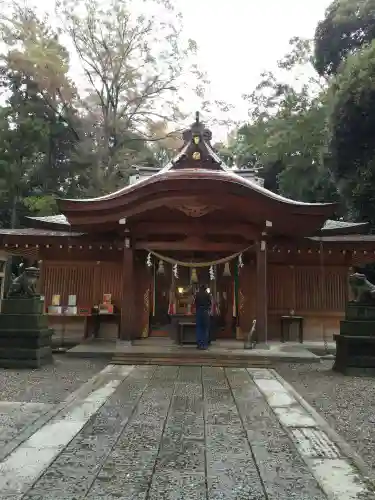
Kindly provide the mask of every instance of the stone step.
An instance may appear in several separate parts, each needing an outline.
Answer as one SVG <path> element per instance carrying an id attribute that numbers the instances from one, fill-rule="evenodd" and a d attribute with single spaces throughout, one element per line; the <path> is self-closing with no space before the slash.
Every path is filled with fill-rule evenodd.
<path id="1" fill-rule="evenodd" d="M 148 355 L 144 354 L 119 354 L 113 357 L 111 363 L 117 365 L 172 365 L 189 366 L 194 365 L 213 366 L 236 367 L 270 367 L 271 361 L 266 358 L 247 358 L 236 356 L 220 355 L 210 356 L 197 354 L 194 356 L 184 356 L 173 354 L 168 355 L 152 354 Z"/>
<path id="2" fill-rule="evenodd" d="M 171 346 L 175 345 L 174 341 L 168 337 L 147 337 L 149 338 L 141 339 L 137 339 L 133 340 L 133 345 L 136 346 Z"/>

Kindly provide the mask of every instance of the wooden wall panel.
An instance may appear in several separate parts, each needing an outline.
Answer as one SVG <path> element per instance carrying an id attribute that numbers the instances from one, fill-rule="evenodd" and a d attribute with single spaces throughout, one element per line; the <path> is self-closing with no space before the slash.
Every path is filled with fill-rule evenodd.
<path id="1" fill-rule="evenodd" d="M 285 313 L 289 313 L 294 307 L 295 300 L 294 281 L 294 269 L 289 266 L 269 265 L 268 268 L 267 278 L 268 298 L 268 310 L 274 310 L 285 311 Z"/>
<path id="2" fill-rule="evenodd" d="M 341 267 L 339 268 L 328 268 L 325 273 L 325 297 L 323 297 L 324 302 L 323 309 L 330 311 L 344 311 L 346 303 L 348 299 L 348 272 L 346 267 Z"/>
<path id="3" fill-rule="evenodd" d="M 296 274 L 296 310 L 301 312 L 316 311 L 344 311 L 348 294 L 347 275 L 347 268 L 343 266 L 337 267 L 329 266 L 325 266 L 323 271 L 319 266 L 299 266 L 295 268 Z"/>
<path id="4" fill-rule="evenodd" d="M 256 270 L 254 265 L 246 265 L 240 270 L 239 279 L 239 323 L 241 331 L 246 333 L 250 331 L 253 319 L 255 319 L 256 313 Z"/>
<path id="5" fill-rule="evenodd" d="M 71 263 L 67 264 L 63 263 L 49 262 L 43 262 L 43 271 L 41 289 L 45 296 L 45 301 L 46 305 L 51 305 L 53 295 L 61 295 L 61 305 L 68 305 L 68 295 L 77 295 L 77 305 L 80 307 L 86 307 L 92 305 L 93 301 L 94 283 L 94 263 L 81 263 L 77 264 Z"/>
<path id="6" fill-rule="evenodd" d="M 313 266 L 299 266 L 295 268 L 296 303 L 296 312 L 315 310 L 320 310 L 322 306 L 322 293 L 319 269 L 319 267 Z"/>
<path id="7" fill-rule="evenodd" d="M 119 309 L 121 307 L 123 296 L 123 272 L 121 263 L 117 263 L 101 262 L 98 266 L 98 270 L 95 277 L 94 303 L 97 304 L 101 302 L 104 294 L 109 292 L 112 296 L 112 301 Z"/>
<path id="8" fill-rule="evenodd" d="M 304 316 L 304 339 L 309 340 L 315 340 L 322 341 L 325 332 L 328 340 L 332 340 L 332 335 L 339 332 L 339 323 L 343 316 L 348 294 L 347 274 L 349 269 L 345 265 L 334 266 L 324 266 L 324 272 L 319 265 L 302 265 L 294 266 L 269 264 L 268 269 L 268 340 L 276 340 L 280 338 L 281 316 L 294 310 L 295 314 Z"/>
<path id="9" fill-rule="evenodd" d="M 97 262 L 84 263 L 80 262 L 68 262 L 44 261 L 41 289 L 45 296 L 46 304 L 50 305 L 52 300 L 52 295 L 57 294 L 61 295 L 61 300 L 63 305 L 67 305 L 68 299 L 68 295 L 77 294 L 77 303 L 79 307 L 90 307 L 101 302 L 104 293 L 111 293 L 113 303 L 120 308 L 123 294 L 122 285 L 122 268 L 121 263 Z"/>

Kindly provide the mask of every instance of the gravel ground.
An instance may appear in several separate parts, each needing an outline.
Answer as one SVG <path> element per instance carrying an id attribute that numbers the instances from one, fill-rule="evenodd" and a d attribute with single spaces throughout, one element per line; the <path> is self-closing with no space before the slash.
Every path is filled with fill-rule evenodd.
<path id="1" fill-rule="evenodd" d="M 375 474 L 375 379 L 371 378 L 345 376 L 331 371 L 333 361 L 325 361 L 320 364 L 306 365 L 278 365 L 277 372 L 294 387 L 305 400 L 319 412 L 327 421 L 352 447 L 372 469 Z"/>
<path id="2" fill-rule="evenodd" d="M 38 370 L 8 370 L 0 369 L 0 401 L 30 402 L 56 404 L 65 399 L 70 393 L 75 391 L 84 383 L 95 375 L 107 365 L 106 361 L 98 360 L 87 360 L 71 358 L 62 355 L 58 355 L 54 357 L 54 365 L 48 365 Z"/>

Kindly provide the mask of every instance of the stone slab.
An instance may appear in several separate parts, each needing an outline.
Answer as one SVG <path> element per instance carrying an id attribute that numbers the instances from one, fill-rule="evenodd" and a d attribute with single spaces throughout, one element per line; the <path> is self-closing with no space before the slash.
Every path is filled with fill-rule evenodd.
<path id="1" fill-rule="evenodd" d="M 309 405 L 298 395 L 293 390 L 279 375 L 271 370 L 269 372 L 282 387 L 277 384 L 273 385 L 280 393 L 284 391 L 297 401 L 291 407 L 273 406 L 271 390 L 267 392 L 267 383 L 264 387 L 264 397 L 270 405 L 282 428 L 299 453 L 299 460 L 303 460 L 305 466 L 312 474 L 327 498 L 332 499 L 346 498 L 350 500 L 357 498 L 369 499 L 374 497 L 375 489 L 367 479 L 352 462 L 353 453 L 347 457 L 339 447 L 339 444 L 332 441 L 324 430 L 328 425 L 313 410 L 309 411 Z M 311 498 L 302 491 L 298 491 L 299 483 L 303 488 L 303 483 L 296 482 L 296 491 L 299 498 Z M 262 383 L 258 384 L 261 379 L 258 374 L 254 379 L 261 391 Z M 278 459 L 282 456 L 283 450 L 277 451 Z M 255 457 L 257 453 L 256 445 L 253 449 Z M 297 467 L 293 467 L 292 471 L 298 470 Z M 268 387 L 272 386 L 268 379 Z M 285 499 L 289 494 L 285 492 Z M 273 439 L 272 444 L 278 441 Z M 264 459 L 260 462 L 264 465 Z"/>
<path id="2" fill-rule="evenodd" d="M 347 460 L 340 449 L 319 427 L 319 423 L 314 421 L 315 427 L 296 425 L 286 419 L 284 413 L 290 410 L 295 415 L 305 411 L 307 417 L 314 418 L 300 404 L 300 399 L 288 389 L 272 370 L 210 367 L 137 366 L 126 377 L 123 367 L 107 368 L 100 382 L 75 404 L 66 407 L 62 413 L 29 438 L 27 447 L 22 445 L 11 455 L 12 459 L 4 470 L 9 481 L 0 492 L 0 499 L 20 492 L 25 493 L 23 500 L 71 500 L 80 498 L 156 500 L 160 499 L 221 500 L 322 500 L 339 498 L 352 499 L 343 493 L 343 483 L 350 494 L 369 494 L 367 482 Z M 36 452 L 41 449 L 39 465 L 31 461 L 28 450 Z M 0 466 L 0 487 L 2 479 L 5 460 Z M 20 463 L 27 464 L 19 474 Z M 330 476 L 324 466 L 332 468 Z M 17 455 L 18 450 L 22 451 L 23 457 Z M 64 442 L 70 436 L 70 442 Z"/>
<path id="3" fill-rule="evenodd" d="M 345 498 L 345 500 L 370 500 L 375 498 L 375 491 L 370 491 L 368 487 L 364 483 L 359 474 L 351 464 L 346 459 L 335 459 L 327 460 L 316 458 L 318 459 L 310 459 L 309 462 L 311 468 L 329 498 L 333 500 L 341 500 Z"/>
<path id="4" fill-rule="evenodd" d="M 150 491 L 149 498 L 153 500 L 207 500 L 206 487 L 206 478 L 204 473 L 192 473 L 188 470 L 183 473 L 178 473 L 174 472 L 167 475 L 165 474 L 155 473 L 153 477 Z"/>
<path id="5" fill-rule="evenodd" d="M 157 364 L 162 364 L 170 361 L 177 360 L 176 365 L 180 366 L 184 364 L 184 360 L 188 361 L 197 358 L 197 349 L 190 347 L 175 345 L 166 345 L 162 343 L 159 345 L 137 344 L 133 344 L 117 342 L 96 341 L 88 342 L 86 341 L 68 350 L 66 354 L 73 357 L 94 358 L 101 357 L 105 359 L 128 357 L 132 364 L 141 364 L 150 363 L 154 358 L 158 360 Z M 199 351 L 199 360 L 205 359 L 211 360 L 211 364 L 215 364 L 215 359 L 220 363 L 225 364 L 228 360 L 232 362 L 236 362 L 240 365 L 249 366 L 253 363 L 275 362 L 316 363 L 320 363 L 320 358 L 307 349 L 300 350 L 296 352 L 285 350 L 285 346 L 277 345 L 270 346 L 270 349 L 261 349 L 249 350 L 243 348 L 243 343 L 239 343 L 235 348 L 225 347 L 226 343 L 218 343 L 218 345 L 213 344 L 207 351 Z M 197 367 L 202 363 L 198 362 Z"/>
<path id="6" fill-rule="evenodd" d="M 4 494 L 16 494 L 25 493 L 42 473 L 54 460 L 57 456 L 83 427 L 87 421 L 102 405 L 120 384 L 126 375 L 120 375 L 120 377 L 95 390 L 83 402 L 73 405 L 64 415 L 58 415 L 36 432 L 0 463 L 0 490 Z M 88 401 L 97 404 L 90 406 L 90 413 L 80 409 Z M 78 415 L 74 418 L 69 418 L 73 415 Z"/>

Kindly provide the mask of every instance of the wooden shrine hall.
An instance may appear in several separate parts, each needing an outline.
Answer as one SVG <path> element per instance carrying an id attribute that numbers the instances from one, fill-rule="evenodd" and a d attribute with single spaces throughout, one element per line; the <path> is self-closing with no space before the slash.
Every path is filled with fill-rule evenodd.
<path id="1" fill-rule="evenodd" d="M 21 255 L 39 263 L 41 271 L 40 288 L 51 325 L 58 329 L 62 324 L 67 335 L 74 331 L 83 338 L 91 336 L 127 340 L 156 336 L 168 336 L 182 342 L 181 325 L 194 326 L 193 293 L 200 283 L 208 286 L 214 299 L 212 312 L 216 338 L 243 338 L 256 318 L 258 342 L 286 339 L 285 324 L 298 323 L 300 335 L 307 340 L 332 339 L 332 335 L 338 332 L 348 294 L 348 275 L 350 267 L 375 260 L 375 237 L 366 233 L 366 225 L 333 221 L 336 205 L 328 203 L 305 203 L 288 199 L 267 190 L 259 182 L 225 166 L 211 145 L 212 134 L 196 116 L 196 121 L 183 133 L 184 144 L 177 156 L 161 170 L 153 172 L 113 193 L 90 199 L 57 199 L 61 214 L 56 216 L 27 218 L 28 229 L 0 230 L 0 247 L 5 255 Z"/>

